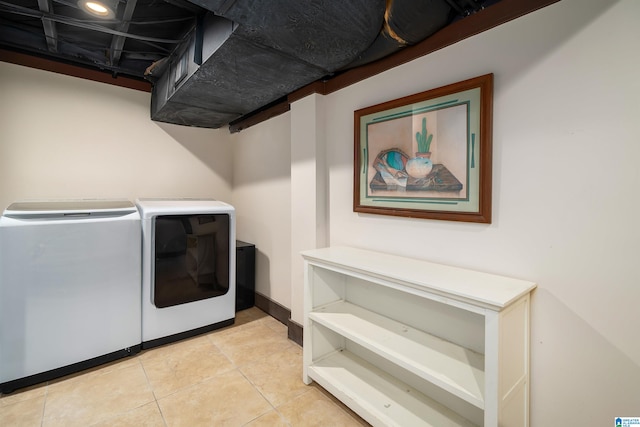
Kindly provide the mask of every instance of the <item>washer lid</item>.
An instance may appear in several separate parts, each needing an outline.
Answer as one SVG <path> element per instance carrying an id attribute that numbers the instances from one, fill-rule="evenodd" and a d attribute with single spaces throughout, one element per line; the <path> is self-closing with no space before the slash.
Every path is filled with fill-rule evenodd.
<path id="1" fill-rule="evenodd" d="M 180 215 L 197 214 L 226 213 L 232 215 L 235 213 L 234 207 L 224 202 L 213 199 L 179 198 L 140 198 L 135 201 L 137 206 L 143 219 L 147 219 L 162 215 Z"/>
<path id="2" fill-rule="evenodd" d="M 34 217 L 51 216 L 74 215 L 86 215 L 97 214 L 101 215 L 133 213 L 137 211 L 136 207 L 131 201 L 124 199 L 79 199 L 75 200 L 45 200 L 23 201 L 13 203 L 4 211 L 3 216 L 12 217 Z"/>

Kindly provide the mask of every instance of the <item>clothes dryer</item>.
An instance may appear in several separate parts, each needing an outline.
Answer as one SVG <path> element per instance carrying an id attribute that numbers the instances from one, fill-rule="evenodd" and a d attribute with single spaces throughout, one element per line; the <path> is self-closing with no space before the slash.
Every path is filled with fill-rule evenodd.
<path id="1" fill-rule="evenodd" d="M 135 201 L 142 219 L 143 250 L 142 255 L 142 348 L 149 348 L 232 324 L 235 318 L 235 210 L 231 205 L 211 199 L 147 199 Z"/>

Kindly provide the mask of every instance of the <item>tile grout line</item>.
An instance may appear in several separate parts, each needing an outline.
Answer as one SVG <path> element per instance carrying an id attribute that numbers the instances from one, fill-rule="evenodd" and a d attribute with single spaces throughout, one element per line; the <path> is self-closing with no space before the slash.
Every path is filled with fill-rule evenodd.
<path id="1" fill-rule="evenodd" d="M 247 377 L 247 376 L 241 368 L 241 366 L 237 365 L 226 353 L 211 340 L 209 335 L 208 337 L 210 342 L 223 354 L 229 359 L 235 368 L 245 379 L 271 407 L 274 412 L 290 427 L 292 426 L 290 420 L 285 417 L 272 402 L 268 399 L 251 379 Z M 272 327 L 263 320 L 267 317 L 252 319 L 246 323 L 256 322 L 270 330 L 277 333 L 281 332 Z M 258 416 L 244 424 L 245 426 L 265 415 L 270 411 L 268 411 Z M 255 362 L 249 362 L 242 366 L 248 365 Z M 287 350 L 283 349 L 277 352 L 283 352 Z"/>
<path id="2" fill-rule="evenodd" d="M 249 378 L 245 374 L 236 363 L 236 362 L 231 359 L 224 351 L 213 342 L 209 335 L 207 338 L 212 345 L 231 362 L 234 367 L 251 386 L 251 387 L 255 389 L 266 402 L 270 405 L 272 409 L 277 411 L 271 402 L 263 394 Z M 267 411 L 244 424 L 245 426 L 268 413 Z M 259 319 L 251 319 L 248 323 L 256 321 L 259 321 Z"/>
<path id="3" fill-rule="evenodd" d="M 46 410 L 47 400 L 48 400 L 49 388 L 50 381 L 47 381 L 45 388 L 44 399 L 43 403 L 41 419 L 40 426 L 44 427 L 44 423 Z"/>
<path id="4" fill-rule="evenodd" d="M 289 427 L 291 427 L 291 423 L 278 409 L 260 390 L 245 374 L 240 368 L 236 368 L 240 373 L 251 385 L 269 404 L 275 412 L 279 415 L 281 419 L 285 421 Z M 269 412 L 265 412 L 246 423 L 243 425 L 245 426 L 263 416 Z"/>
<path id="5" fill-rule="evenodd" d="M 142 369 L 150 389 L 154 398 L 154 401 L 159 412 L 163 423 L 165 427 L 169 427 L 163 413 L 159 405 L 158 399 L 155 392 L 147 373 L 143 362 L 142 361 L 139 357 L 139 355 L 136 355 L 136 359 L 137 359 Z"/>

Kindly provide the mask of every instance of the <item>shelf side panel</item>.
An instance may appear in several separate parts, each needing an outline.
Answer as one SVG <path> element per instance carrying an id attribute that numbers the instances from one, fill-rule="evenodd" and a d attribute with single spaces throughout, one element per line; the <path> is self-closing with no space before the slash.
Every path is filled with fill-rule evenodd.
<path id="1" fill-rule="evenodd" d="M 303 344 L 303 381 L 308 385 L 311 381 L 307 370 L 313 360 L 344 347 L 344 339 L 335 334 L 327 334 L 314 328 L 312 323 L 309 319 L 309 315 L 315 306 L 343 300 L 345 291 L 345 279 L 342 274 L 317 266 L 305 260 L 304 277 L 304 307 Z"/>
<path id="2" fill-rule="evenodd" d="M 346 278 L 343 274 L 316 266 L 311 265 L 309 270 L 311 285 L 311 295 L 313 307 L 324 305 L 336 301 L 344 300 L 345 296 L 345 282 Z"/>
<path id="3" fill-rule="evenodd" d="M 311 356 L 311 362 L 327 357 L 328 355 L 344 349 L 345 347 L 345 338 L 338 334 L 324 327 L 312 323 L 311 330 L 311 341 L 312 345 Z"/>
<path id="4" fill-rule="evenodd" d="M 499 390 L 500 408 L 500 425 L 513 425 L 528 426 L 529 416 L 528 412 L 529 392 L 529 296 L 526 296 L 501 313 L 499 354 L 501 370 Z"/>

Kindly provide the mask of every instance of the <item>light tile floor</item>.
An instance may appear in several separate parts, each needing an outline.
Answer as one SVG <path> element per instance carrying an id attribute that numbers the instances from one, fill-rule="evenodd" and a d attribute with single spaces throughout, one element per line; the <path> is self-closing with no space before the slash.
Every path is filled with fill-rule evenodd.
<path id="1" fill-rule="evenodd" d="M 48 427 L 97 426 L 104 427 L 133 426 L 165 427 L 184 426 L 245 426 L 249 427 L 312 426 L 368 426 L 365 422 L 318 386 L 302 383 L 302 348 L 287 338 L 287 327 L 255 307 L 237 313 L 235 325 L 196 337 L 145 351 L 128 358 L 0 397 L 0 426 Z"/>

